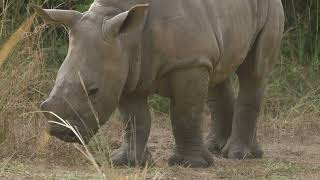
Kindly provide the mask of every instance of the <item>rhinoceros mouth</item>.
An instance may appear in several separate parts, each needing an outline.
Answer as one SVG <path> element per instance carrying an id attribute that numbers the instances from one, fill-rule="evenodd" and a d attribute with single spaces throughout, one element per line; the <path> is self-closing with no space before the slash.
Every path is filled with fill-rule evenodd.
<path id="1" fill-rule="evenodd" d="M 76 136 L 67 134 L 54 134 L 56 135 L 51 135 L 65 142 L 70 143 L 76 143 L 81 144 L 81 142 Z"/>
<path id="2" fill-rule="evenodd" d="M 49 134 L 49 135 L 53 136 L 65 142 L 70 143 L 79 143 L 80 145 L 81 141 L 80 140 L 75 133 L 71 130 L 65 127 L 55 124 L 50 124 L 47 126 L 47 130 Z M 76 128 L 79 134 L 83 139 L 85 143 L 88 143 L 88 139 L 87 137 L 83 137 L 84 134 L 80 133 L 82 132 Z"/>

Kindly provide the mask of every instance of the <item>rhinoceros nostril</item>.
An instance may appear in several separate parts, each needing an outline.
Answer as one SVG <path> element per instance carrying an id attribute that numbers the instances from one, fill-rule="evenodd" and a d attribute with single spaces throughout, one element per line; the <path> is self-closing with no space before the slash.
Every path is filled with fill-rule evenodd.
<path id="1" fill-rule="evenodd" d="M 40 106 L 41 111 L 52 111 L 53 109 L 52 110 L 53 106 L 51 105 L 53 105 L 51 100 L 50 99 L 46 99 L 48 100 L 43 101 Z"/>
<path id="2" fill-rule="evenodd" d="M 49 104 L 47 99 L 46 101 L 42 102 L 40 106 L 41 111 L 50 111 L 49 108 Z"/>
<path id="3" fill-rule="evenodd" d="M 91 96 L 92 96 L 98 93 L 99 89 L 100 88 L 93 88 L 88 90 L 88 95 Z"/>

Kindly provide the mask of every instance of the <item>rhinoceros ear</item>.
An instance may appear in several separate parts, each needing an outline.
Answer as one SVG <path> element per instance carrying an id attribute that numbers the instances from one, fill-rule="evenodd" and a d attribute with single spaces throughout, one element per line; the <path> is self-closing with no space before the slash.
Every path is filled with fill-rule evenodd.
<path id="1" fill-rule="evenodd" d="M 38 15 L 43 18 L 43 19 L 46 23 L 55 25 L 59 25 L 63 24 L 69 27 L 72 27 L 73 24 L 82 17 L 82 13 L 72 10 L 67 10 L 49 9 L 44 9 L 36 5 L 30 4 L 30 7 L 33 8 Z"/>
<path id="2" fill-rule="evenodd" d="M 102 27 L 102 31 L 105 37 L 115 37 L 121 33 L 125 33 L 130 31 L 136 28 L 139 28 L 144 23 L 146 18 L 146 14 L 148 10 L 149 5 L 147 4 L 140 4 L 142 5 L 137 5 L 133 7 L 128 11 L 121 13 L 110 19 L 105 19 Z"/>

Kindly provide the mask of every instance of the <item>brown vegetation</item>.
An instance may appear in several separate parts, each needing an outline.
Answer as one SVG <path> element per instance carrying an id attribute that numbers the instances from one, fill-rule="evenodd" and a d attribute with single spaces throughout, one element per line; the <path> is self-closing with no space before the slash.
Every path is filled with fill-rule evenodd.
<path id="1" fill-rule="evenodd" d="M 255 179 L 285 178 L 308 179 L 319 179 L 320 175 L 320 127 L 319 114 L 320 106 L 319 59 L 318 55 L 319 41 L 317 42 L 319 21 L 319 1 L 298 1 L 284 0 L 286 10 L 290 7 L 297 7 L 296 12 L 292 9 L 287 11 L 288 21 L 288 27 L 282 52 L 282 56 L 275 69 L 269 85 L 264 110 L 260 118 L 258 134 L 266 151 L 266 156 L 263 160 L 231 161 L 216 157 L 216 166 L 204 170 L 177 168 L 167 168 L 166 161 L 173 146 L 169 120 L 167 113 L 159 113 L 157 108 L 153 114 L 154 120 L 152 134 L 149 143 L 151 151 L 156 162 L 156 166 L 146 170 L 124 168 L 120 169 L 114 169 L 108 165 L 109 153 L 112 149 L 119 147 L 123 128 L 119 121 L 119 116 L 116 112 L 111 121 L 107 124 L 90 144 L 89 148 L 102 167 L 103 172 L 111 179 L 124 179 L 129 176 L 133 179 L 168 179 L 175 177 L 186 179 L 214 178 Z M 51 178 L 75 178 L 80 177 L 93 179 L 97 177 L 93 168 L 90 164 L 74 146 L 49 137 L 44 131 L 46 124 L 41 113 L 35 113 L 39 108 L 39 104 L 47 95 L 54 81 L 56 70 L 59 65 L 56 54 L 64 51 L 62 42 L 66 43 L 66 40 L 59 38 L 60 34 L 40 23 L 35 22 L 33 28 L 28 31 L 32 17 L 26 18 L 27 12 L 19 13 L 25 7 L 14 0 L 10 6 L 1 1 L 0 47 L 0 98 L 0 178 L 20 177 L 31 177 L 36 179 Z M 162 99 L 153 99 L 152 104 L 157 104 L 157 107 L 167 108 Z M 292 2 L 296 2 L 298 6 L 292 6 Z M 310 46 L 306 46 L 307 42 L 312 42 Z M 38 165 L 29 166 L 34 163 Z"/>

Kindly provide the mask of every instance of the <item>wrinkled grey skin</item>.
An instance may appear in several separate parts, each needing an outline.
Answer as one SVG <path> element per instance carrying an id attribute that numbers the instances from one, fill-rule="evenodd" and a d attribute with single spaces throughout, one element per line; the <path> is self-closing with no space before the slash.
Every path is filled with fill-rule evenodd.
<path id="1" fill-rule="evenodd" d="M 58 73 L 56 82 L 50 96 L 41 106 L 42 110 L 51 111 L 68 120 L 77 127 L 87 141 L 96 133 L 99 127 L 79 77 L 81 75 L 99 122 L 101 126 L 107 121 L 111 113 L 118 107 L 123 115 L 123 120 L 126 125 L 126 132 L 123 145 L 111 154 L 114 165 L 143 165 L 151 160 L 151 156 L 146 145 L 150 131 L 151 121 L 147 97 L 152 94 L 156 93 L 171 98 L 171 122 L 176 144 L 174 154 L 169 160 L 169 165 L 180 165 L 194 167 L 206 167 L 212 164 L 212 158 L 208 150 L 232 159 L 261 158 L 263 153 L 256 139 L 256 124 L 267 80 L 277 57 L 282 38 L 284 19 L 283 7 L 280 0 L 151 0 L 147 2 L 141 0 L 96 0 L 88 11 L 83 14 L 74 11 L 46 10 L 34 7 L 39 15 L 52 24 L 64 24 L 70 28 L 70 44 L 68 54 Z M 202 139 L 201 122 L 202 124 L 204 107 L 207 102 L 212 113 L 213 124 L 206 140 Z M 77 141 L 71 133 L 62 127 L 50 125 L 49 133 L 69 143 Z M 241 87 L 236 99 L 228 78 L 234 71 L 238 76 Z M 58 121 L 54 117 L 47 115 L 48 119 Z M 146 2 L 150 5 L 140 5 Z"/>

